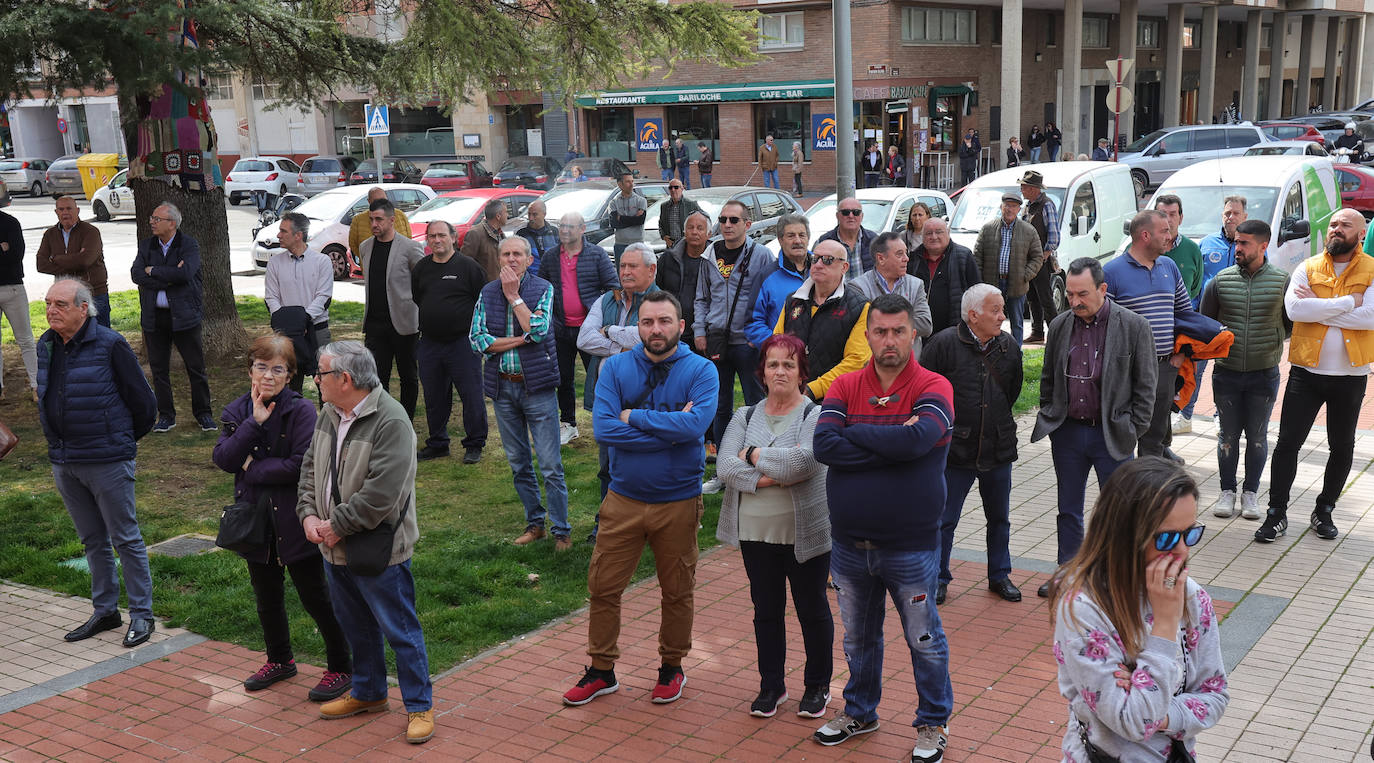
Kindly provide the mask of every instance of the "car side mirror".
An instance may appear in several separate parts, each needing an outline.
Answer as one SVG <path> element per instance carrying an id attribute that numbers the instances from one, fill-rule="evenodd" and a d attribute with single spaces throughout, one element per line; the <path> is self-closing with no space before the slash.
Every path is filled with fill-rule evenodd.
<path id="1" fill-rule="evenodd" d="M 1126 235 L 1130 235 L 1130 221 L 1128 220 L 1123 222 L 1122 227 L 1122 233 Z"/>
<path id="2" fill-rule="evenodd" d="M 1297 220 L 1282 227 L 1280 232 L 1279 243 L 1282 244 L 1288 241 L 1307 238 L 1310 236 L 1310 223 L 1306 220 Z"/>

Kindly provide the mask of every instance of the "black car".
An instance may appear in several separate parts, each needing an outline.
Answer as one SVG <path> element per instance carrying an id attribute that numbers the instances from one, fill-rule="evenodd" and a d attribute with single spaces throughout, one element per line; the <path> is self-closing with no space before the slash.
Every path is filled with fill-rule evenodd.
<path id="1" fill-rule="evenodd" d="M 403 159 L 383 159 L 382 164 L 382 178 L 378 179 L 377 164 L 376 159 L 370 159 L 360 163 L 350 176 L 350 184 L 383 182 L 392 183 L 419 183 L 423 174 L 419 167 L 409 160 Z"/>
<path id="2" fill-rule="evenodd" d="M 540 156 L 510 157 L 500 166 L 492 180 L 493 185 L 499 187 L 515 187 L 520 186 L 544 190 L 552 188 L 555 179 L 562 168 L 561 162 L 553 158 Z"/>

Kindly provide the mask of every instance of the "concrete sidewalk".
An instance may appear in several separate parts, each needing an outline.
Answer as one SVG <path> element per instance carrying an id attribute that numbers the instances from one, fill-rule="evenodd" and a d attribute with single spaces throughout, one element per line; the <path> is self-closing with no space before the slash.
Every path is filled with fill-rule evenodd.
<path id="1" fill-rule="evenodd" d="M 0 704 L 0 756 L 4 760 L 336 760 L 342 758 L 700 760 L 825 759 L 906 760 L 914 739 L 915 690 L 895 614 L 889 615 L 881 730 L 832 749 L 808 739 L 822 721 L 796 717 L 802 655 L 795 622 L 790 622 L 789 689 L 793 695 L 774 719 L 755 719 L 746 713 L 758 687 L 747 579 L 736 551 L 722 548 L 704 555 L 697 571 L 695 647 L 684 666 L 689 680 L 682 700 L 662 707 L 648 702 L 657 667 L 658 588 L 651 580 L 626 593 L 619 692 L 580 708 L 563 708 L 559 696 L 580 676 L 585 658 L 585 610 L 495 649 L 434 679 L 438 734 L 424 746 L 403 742 L 404 718 L 397 690 L 389 713 L 325 722 L 304 696 L 323 668 L 302 665 L 300 676 L 259 693 L 244 692 L 240 681 L 261 665 L 262 654 L 182 633 L 130 652 L 159 649 L 155 657 L 105 675 L 62 665 L 61 634 L 82 618 L 41 618 L 22 640 L 0 635 L 0 676 L 31 676 L 31 685 L 5 684 Z M 1256 522 L 1211 516 L 1216 493 L 1214 424 L 1198 419 L 1195 435 L 1178 436 L 1174 443 L 1204 487 L 1200 519 L 1209 529 L 1193 558 L 1191 573 L 1209 588 L 1226 618 L 1222 625 L 1233 701 L 1217 727 L 1200 737 L 1200 761 L 1366 761 L 1374 704 L 1374 582 L 1369 568 L 1374 549 L 1373 433 L 1360 433 L 1351 485 L 1334 516 L 1342 534 L 1334 543 L 1316 539 L 1304 525 L 1327 454 L 1318 430 L 1305 449 L 1294 488 L 1293 529 L 1275 544 L 1252 543 Z M 947 761 L 1056 761 L 1066 709 L 1056 690 L 1047 608 L 1033 591 L 1053 567 L 1055 544 L 1054 480 L 1046 443 L 1027 444 L 1028 421 L 1023 419 L 1021 458 L 1014 471 L 1012 548 L 1016 581 L 1028 598 L 1018 604 L 1005 603 L 985 591 L 982 508 L 971 497 L 956 539 L 956 578 L 942 612 L 949 638 L 956 706 Z M 6 585 L 1 592 L 10 624 L 44 610 L 47 598 L 67 600 L 83 613 L 88 603 Z M 841 691 L 846 679 L 837 613 L 833 712 L 842 706 Z M 18 669 L 15 642 L 31 645 Z"/>

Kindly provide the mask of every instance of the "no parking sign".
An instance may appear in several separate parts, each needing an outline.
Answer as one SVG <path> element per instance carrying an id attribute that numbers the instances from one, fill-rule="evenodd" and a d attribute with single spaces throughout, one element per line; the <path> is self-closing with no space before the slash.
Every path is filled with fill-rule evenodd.
<path id="1" fill-rule="evenodd" d="M 58 117 L 56 125 L 58 132 L 64 134 L 68 131 L 68 123 L 66 119 Z"/>

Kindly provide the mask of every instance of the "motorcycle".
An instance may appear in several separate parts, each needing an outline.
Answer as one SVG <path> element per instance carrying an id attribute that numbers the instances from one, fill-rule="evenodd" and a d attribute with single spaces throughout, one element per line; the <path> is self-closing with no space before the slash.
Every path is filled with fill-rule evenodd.
<path id="1" fill-rule="evenodd" d="M 257 234 L 264 228 L 280 220 L 283 215 L 293 210 L 307 199 L 303 196 L 298 194 L 290 193 L 280 196 L 256 189 L 253 193 L 255 204 L 258 210 L 258 221 L 252 232 L 253 239 L 256 240 Z"/>

